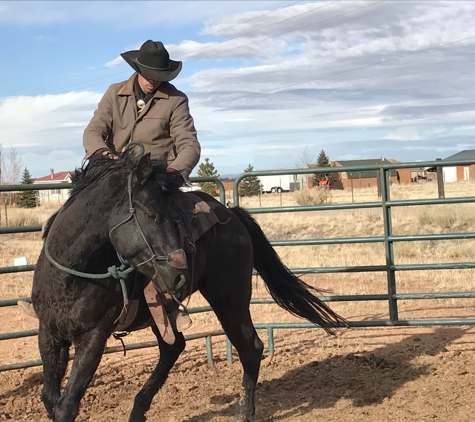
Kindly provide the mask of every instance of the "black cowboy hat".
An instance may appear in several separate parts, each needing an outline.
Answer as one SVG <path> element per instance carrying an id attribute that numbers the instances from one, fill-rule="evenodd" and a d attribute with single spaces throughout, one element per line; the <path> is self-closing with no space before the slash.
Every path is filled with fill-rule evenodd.
<path id="1" fill-rule="evenodd" d="M 170 81 L 178 75 L 182 67 L 182 62 L 170 60 L 169 55 L 162 42 L 155 42 L 151 40 L 147 40 L 140 48 L 140 50 L 134 50 L 123 53 L 121 55 L 126 62 L 137 72 L 147 79 L 158 81 Z"/>

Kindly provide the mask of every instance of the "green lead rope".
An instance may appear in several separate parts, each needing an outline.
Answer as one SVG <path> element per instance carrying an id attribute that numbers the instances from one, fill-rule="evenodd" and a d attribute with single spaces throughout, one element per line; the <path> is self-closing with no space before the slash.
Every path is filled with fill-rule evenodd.
<path id="1" fill-rule="evenodd" d="M 71 269 L 62 265 L 53 259 L 49 253 L 48 248 L 48 239 L 52 229 L 51 227 L 47 238 L 45 239 L 44 246 L 45 255 L 50 262 L 52 264 L 57 268 L 69 274 L 83 278 L 98 279 L 104 279 L 112 277 L 120 281 L 123 297 L 124 304 L 123 311 L 126 311 L 129 304 L 129 300 L 127 292 L 127 288 L 125 282 L 129 274 L 135 270 L 135 267 L 129 266 L 123 264 L 119 267 L 115 266 L 115 265 L 108 267 L 108 272 L 103 274 L 95 274 L 82 272 Z"/>
<path id="2" fill-rule="evenodd" d="M 130 273 L 134 271 L 135 267 L 130 266 L 123 264 L 119 267 L 114 265 L 108 268 L 108 272 L 104 274 L 94 274 L 77 271 L 64 266 L 53 259 L 49 253 L 48 248 L 48 239 L 53 227 L 51 226 L 47 237 L 45 240 L 44 245 L 45 255 L 50 262 L 52 264 L 57 268 L 69 274 L 83 278 L 98 279 L 104 279 L 112 277 L 120 281 L 123 297 L 124 306 L 122 311 L 117 320 L 119 319 L 123 312 L 127 312 L 127 308 L 129 304 L 129 300 L 125 281 Z M 144 148 L 143 144 L 137 141 L 130 141 L 127 145 L 125 149 L 126 150 L 136 146 L 140 147 L 140 158 L 144 153 Z M 57 217 L 61 211 L 62 207 L 58 212 Z"/>

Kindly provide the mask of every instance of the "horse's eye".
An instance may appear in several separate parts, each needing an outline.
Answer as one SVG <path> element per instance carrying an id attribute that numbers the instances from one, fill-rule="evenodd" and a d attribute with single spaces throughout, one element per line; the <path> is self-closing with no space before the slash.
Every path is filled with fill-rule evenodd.
<path id="1" fill-rule="evenodd" d="M 151 214 L 147 214 L 147 217 L 153 220 L 157 223 L 160 221 L 158 220 L 160 220 L 158 215 Z"/>

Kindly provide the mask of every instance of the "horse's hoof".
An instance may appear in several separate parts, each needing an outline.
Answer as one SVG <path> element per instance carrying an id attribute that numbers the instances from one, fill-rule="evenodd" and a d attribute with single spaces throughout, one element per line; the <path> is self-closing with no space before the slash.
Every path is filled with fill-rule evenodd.
<path id="1" fill-rule="evenodd" d="M 146 422 L 146 418 L 144 414 L 143 413 L 141 414 L 132 412 L 130 415 L 129 420 L 129 422 Z"/>
<path id="2" fill-rule="evenodd" d="M 240 414 L 236 414 L 233 419 L 233 422 L 252 422 L 255 420 L 253 415 L 249 416 L 247 416 Z"/>

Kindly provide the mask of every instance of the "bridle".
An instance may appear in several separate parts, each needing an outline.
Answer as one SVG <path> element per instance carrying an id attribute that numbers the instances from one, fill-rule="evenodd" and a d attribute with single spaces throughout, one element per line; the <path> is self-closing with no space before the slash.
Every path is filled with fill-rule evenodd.
<path id="1" fill-rule="evenodd" d="M 133 265 L 133 267 L 137 268 L 153 261 L 161 261 L 165 262 L 172 267 L 178 269 L 188 269 L 187 261 L 185 251 L 181 248 L 172 251 L 166 255 L 158 255 L 147 240 L 141 225 L 137 217 L 135 207 L 133 206 L 132 187 L 132 181 L 135 170 L 132 170 L 129 174 L 127 181 L 127 190 L 129 202 L 129 215 L 121 222 L 112 227 L 109 232 L 109 237 L 112 240 L 111 236 L 114 231 L 131 220 L 134 220 L 145 243 L 149 251 L 151 256 L 147 259 L 138 264 Z M 125 265 L 132 265 L 126 261 L 120 253 L 116 251 L 118 257 L 121 263 Z M 167 290 L 165 286 L 161 284 L 161 287 L 165 293 Z M 163 283 L 163 282 L 160 278 L 160 282 Z"/>
<path id="2" fill-rule="evenodd" d="M 128 178 L 127 189 L 129 201 L 129 216 L 121 222 L 113 227 L 109 232 L 109 238 L 112 232 L 132 219 L 134 219 L 138 227 L 142 237 L 151 255 L 151 257 L 136 265 L 131 265 L 116 251 L 118 257 L 122 265 L 118 268 L 114 265 L 110 266 L 107 273 L 103 274 L 97 274 L 87 273 L 71 269 L 57 262 L 50 254 L 48 250 L 48 242 L 49 236 L 53 230 L 54 223 L 62 210 L 60 209 L 57 214 L 55 220 L 50 228 L 44 243 L 44 249 L 46 258 L 57 268 L 69 274 L 83 278 L 98 279 L 103 279 L 111 277 L 118 279 L 121 285 L 124 299 L 124 309 L 129 303 L 125 281 L 129 274 L 137 268 L 146 264 L 152 261 L 163 261 L 174 268 L 181 269 L 187 269 L 188 267 L 185 253 L 183 249 L 178 249 L 171 252 L 166 255 L 157 255 L 147 240 L 140 224 L 137 218 L 135 208 L 133 207 L 132 190 L 132 180 L 135 170 L 134 168 L 129 174 Z M 161 287 L 165 293 L 168 290 L 160 279 Z"/>

